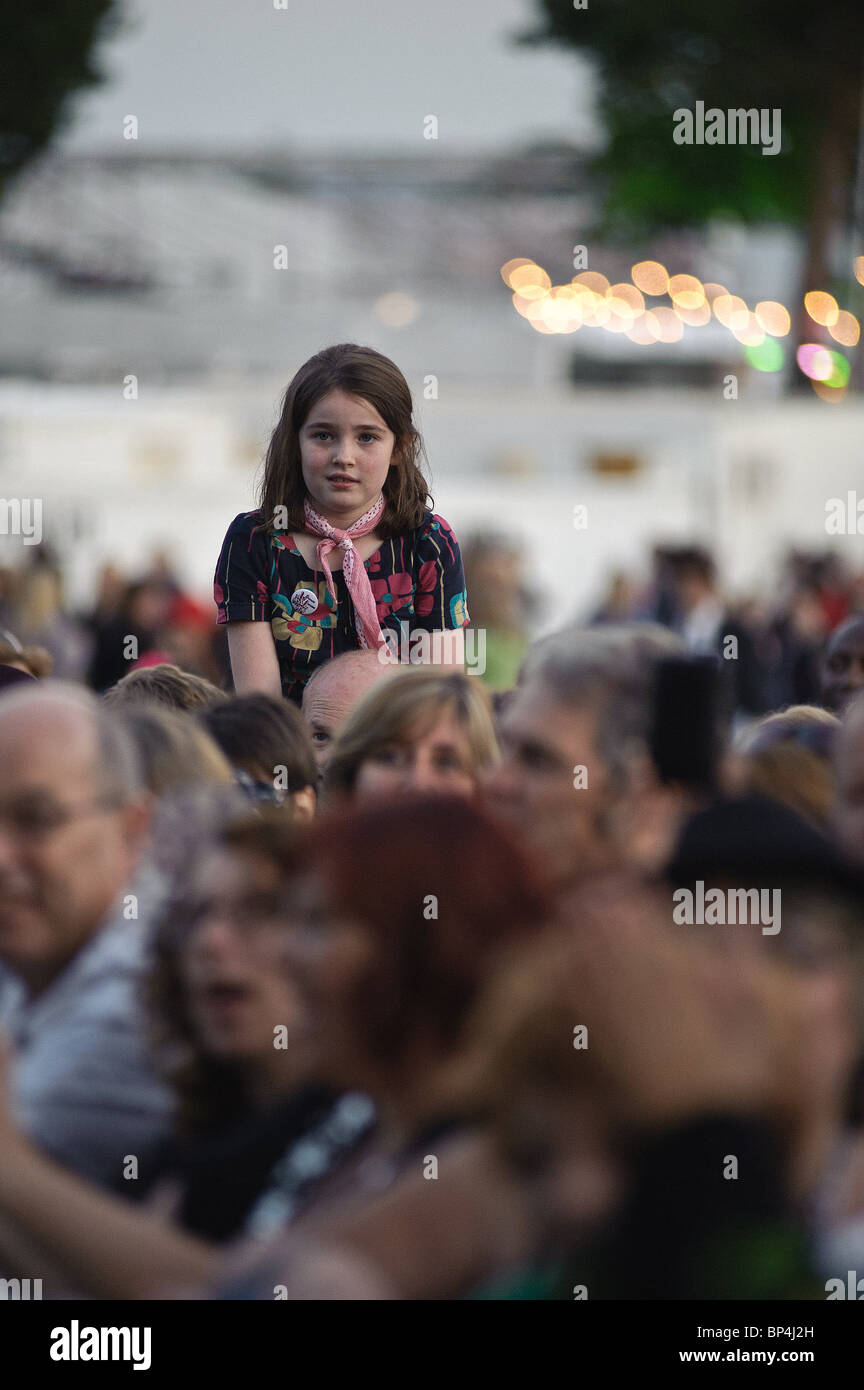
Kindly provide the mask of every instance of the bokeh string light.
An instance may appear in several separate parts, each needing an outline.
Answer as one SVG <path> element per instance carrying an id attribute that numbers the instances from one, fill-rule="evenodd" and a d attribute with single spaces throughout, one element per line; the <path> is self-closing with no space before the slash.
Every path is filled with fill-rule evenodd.
<path id="1" fill-rule="evenodd" d="M 586 326 L 624 335 L 638 346 L 681 341 L 685 327 L 702 328 L 714 320 L 729 331 L 744 350 L 745 359 L 757 371 L 774 374 L 784 368 L 787 356 L 779 340 L 791 334 L 792 316 L 786 306 L 775 300 L 760 300 L 752 310 L 745 300 L 717 282 L 701 282 L 694 274 L 671 274 L 660 261 L 642 260 L 631 266 L 631 281 L 612 284 L 600 271 L 580 271 L 568 284 L 553 285 L 549 274 L 533 260 L 519 256 L 503 264 L 500 274 L 512 292 L 514 308 L 541 334 L 570 334 Z M 805 343 L 796 351 L 796 364 L 822 399 L 842 400 L 850 377 L 850 363 L 843 354 L 820 343 Z M 834 295 L 817 289 L 804 295 L 804 307 L 811 321 L 823 329 L 842 347 L 854 348 L 860 340 L 860 322 L 853 312 L 841 309 Z M 854 276 L 864 286 L 864 254 L 853 261 Z M 646 303 L 667 298 L 670 304 Z"/>

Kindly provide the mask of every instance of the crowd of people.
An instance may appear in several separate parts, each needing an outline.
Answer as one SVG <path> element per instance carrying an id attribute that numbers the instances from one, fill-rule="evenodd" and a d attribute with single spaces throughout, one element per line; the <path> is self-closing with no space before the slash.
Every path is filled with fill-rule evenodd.
<path id="1" fill-rule="evenodd" d="M 54 1297 L 269 1299 L 825 1298 L 864 1262 L 864 619 L 855 583 L 831 560 L 794 558 L 775 610 L 724 602 L 710 556 L 697 547 L 657 548 L 651 581 L 637 590 L 620 576 L 590 622 L 529 641 L 517 551 L 493 535 L 465 546 L 430 505 L 408 385 L 397 366 L 372 348 L 340 343 L 315 354 L 291 379 L 267 454 L 258 508 L 231 521 L 215 567 L 213 616 L 185 594 L 164 557 L 134 585 L 107 570 L 86 620 L 65 614 L 59 570 L 45 555 L 2 579 L 0 609 L 0 1278 L 37 1279 Z M 471 664 L 464 632 L 473 622 L 490 660 Z"/>
<path id="2" fill-rule="evenodd" d="M 670 626 L 608 620 L 599 624 L 565 627 L 527 647 L 513 688 L 493 700 L 479 678 L 452 667 L 383 665 L 374 651 L 347 652 L 320 666 L 296 703 L 263 693 L 239 694 L 173 662 L 131 668 L 102 693 L 34 671 L 26 645 L 9 636 L 0 678 L 0 987 L 4 1082 L 0 1104 L 0 1273 L 41 1279 L 53 1296 L 336 1299 L 825 1298 L 827 1283 L 864 1263 L 864 707 L 863 620 L 846 617 L 827 640 L 814 699 L 743 723 L 714 701 L 710 770 L 663 757 L 663 672 L 704 668 Z M 682 892 L 780 896 L 783 918 L 679 913 Z M 688 744 L 687 711 L 672 740 Z"/>

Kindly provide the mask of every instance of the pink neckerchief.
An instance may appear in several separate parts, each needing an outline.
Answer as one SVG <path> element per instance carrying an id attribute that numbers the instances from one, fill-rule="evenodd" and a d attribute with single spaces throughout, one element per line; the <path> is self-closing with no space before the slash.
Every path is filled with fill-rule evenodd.
<path id="1" fill-rule="evenodd" d="M 317 554 L 326 578 L 329 591 L 335 603 L 336 597 L 331 570 L 326 557 L 333 548 L 338 547 L 343 549 L 343 574 L 355 608 L 355 622 L 360 645 L 364 648 L 377 648 L 384 640 L 377 616 L 376 605 L 364 564 L 359 558 L 353 539 L 368 534 L 374 530 L 384 510 L 385 502 L 382 492 L 375 504 L 345 530 L 334 527 L 311 507 L 307 498 L 304 503 L 304 516 L 308 528 L 323 538 L 316 546 Z"/>

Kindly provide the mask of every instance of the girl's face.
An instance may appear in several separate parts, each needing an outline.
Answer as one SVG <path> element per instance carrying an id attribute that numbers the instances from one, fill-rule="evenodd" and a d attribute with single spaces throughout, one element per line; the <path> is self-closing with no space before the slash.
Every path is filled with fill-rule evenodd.
<path id="1" fill-rule="evenodd" d="M 355 798 L 360 803 L 388 795 L 421 794 L 451 794 L 471 796 L 475 790 L 476 779 L 472 769 L 471 751 L 466 732 L 449 711 L 444 711 L 431 726 L 425 724 L 402 740 L 384 746 L 360 765 L 355 784 Z"/>
<path id="2" fill-rule="evenodd" d="M 192 911 L 180 963 L 189 1014 L 199 1042 L 211 1056 L 239 1061 L 297 1058 L 304 1047 L 308 1024 L 297 989 L 286 975 L 282 962 L 282 944 L 286 930 L 285 909 L 286 890 L 270 860 L 246 853 L 224 852 L 208 857 L 195 874 Z M 290 1050 L 274 1051 L 275 1027 L 285 1026 Z"/>
<path id="3" fill-rule="evenodd" d="M 349 525 L 371 507 L 378 498 L 391 465 L 395 437 L 375 408 L 367 401 L 334 388 L 314 404 L 299 434 L 303 479 L 311 505 L 327 519 L 341 527 Z"/>

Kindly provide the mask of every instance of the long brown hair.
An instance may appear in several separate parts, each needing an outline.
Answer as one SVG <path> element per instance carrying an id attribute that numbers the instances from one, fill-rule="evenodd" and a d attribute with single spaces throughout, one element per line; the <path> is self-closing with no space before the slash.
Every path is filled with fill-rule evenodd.
<path id="1" fill-rule="evenodd" d="M 386 539 L 419 527 L 429 502 L 428 487 L 419 463 L 423 455 L 422 439 L 413 422 L 411 391 L 403 374 L 391 360 L 374 349 L 345 342 L 325 348 L 307 361 L 295 374 L 286 391 L 279 420 L 268 446 L 259 500 L 263 528 L 273 531 L 276 507 L 287 509 L 287 530 L 305 529 L 303 506 L 307 491 L 302 477 L 299 433 L 315 403 L 334 388 L 366 400 L 376 409 L 394 435 L 393 463 L 382 488 L 386 507 L 376 530 Z"/>

